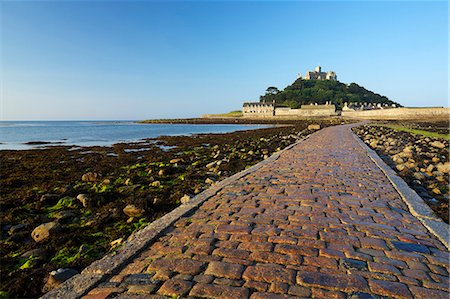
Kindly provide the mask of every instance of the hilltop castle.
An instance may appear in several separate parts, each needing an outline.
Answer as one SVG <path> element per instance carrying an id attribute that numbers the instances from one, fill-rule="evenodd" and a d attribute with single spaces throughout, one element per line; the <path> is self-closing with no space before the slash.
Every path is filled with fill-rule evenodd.
<path id="1" fill-rule="evenodd" d="M 335 72 L 334 71 L 324 72 L 321 71 L 321 66 L 317 66 L 314 71 L 307 71 L 304 79 L 307 80 L 324 80 L 337 81 L 337 76 Z M 302 80 L 302 76 L 299 74 L 298 78 Z"/>

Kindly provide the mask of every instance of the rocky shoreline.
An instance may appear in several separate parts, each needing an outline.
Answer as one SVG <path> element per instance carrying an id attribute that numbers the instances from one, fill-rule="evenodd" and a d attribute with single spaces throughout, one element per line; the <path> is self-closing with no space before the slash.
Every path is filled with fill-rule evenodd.
<path id="1" fill-rule="evenodd" d="M 294 125 L 222 134 L 203 134 L 191 136 L 166 136 L 134 143 L 122 143 L 109 147 L 85 147 L 73 148 L 58 146 L 42 149 L 15 151 L 0 151 L 2 157 L 1 196 L 1 282 L 0 297 L 38 297 L 105 254 L 114 250 L 135 231 L 172 210 L 209 186 L 268 157 L 273 153 L 293 143 L 314 131 L 318 127 L 310 126 L 311 121 L 303 121 Z M 337 119 L 313 121 L 322 127 L 342 123 Z"/>
<path id="2" fill-rule="evenodd" d="M 354 129 L 354 132 L 386 162 L 413 189 L 417 192 L 431 208 L 437 216 L 447 223 L 449 223 L 449 175 L 450 170 L 449 153 L 449 143 L 448 139 L 430 137 L 394 129 L 390 127 L 394 122 L 388 123 L 372 124 L 365 125 Z M 435 123 L 430 122 L 424 123 L 405 122 L 407 123 L 396 122 L 394 127 L 399 126 L 409 128 L 413 128 L 436 133 L 448 134 L 448 121 Z"/>

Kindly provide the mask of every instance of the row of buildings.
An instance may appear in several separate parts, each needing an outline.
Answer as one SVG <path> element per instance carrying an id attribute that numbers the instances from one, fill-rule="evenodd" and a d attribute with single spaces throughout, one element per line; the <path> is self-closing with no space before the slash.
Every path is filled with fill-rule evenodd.
<path id="1" fill-rule="evenodd" d="M 284 117 L 299 117 L 322 116 L 329 116 L 336 115 L 336 106 L 328 102 L 324 105 L 314 104 L 306 105 L 302 105 L 300 109 L 294 109 L 287 107 L 277 106 L 274 102 L 270 103 L 262 102 L 251 102 L 243 104 L 243 117 L 258 118 L 277 117 L 275 116 Z"/>

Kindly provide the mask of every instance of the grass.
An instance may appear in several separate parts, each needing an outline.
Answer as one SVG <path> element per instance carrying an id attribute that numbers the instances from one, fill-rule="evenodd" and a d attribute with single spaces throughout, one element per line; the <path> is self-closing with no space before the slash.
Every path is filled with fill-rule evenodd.
<path id="1" fill-rule="evenodd" d="M 242 115 L 243 115 L 241 110 L 235 110 L 237 111 L 232 111 L 227 113 L 219 114 L 212 114 L 216 117 L 242 117 Z"/>
<path id="2" fill-rule="evenodd" d="M 425 137 L 442 139 L 449 140 L 450 140 L 450 134 L 442 134 L 434 132 L 432 132 L 424 130 L 413 129 L 409 128 L 399 125 L 380 125 L 382 126 L 390 128 L 399 131 L 401 131 L 417 135 L 421 135 Z"/>

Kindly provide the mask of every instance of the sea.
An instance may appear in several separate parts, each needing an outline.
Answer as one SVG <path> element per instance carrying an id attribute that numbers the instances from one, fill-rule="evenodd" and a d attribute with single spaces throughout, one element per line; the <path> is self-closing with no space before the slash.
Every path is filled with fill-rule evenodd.
<path id="1" fill-rule="evenodd" d="M 61 145 L 70 146 L 110 146 L 116 143 L 127 142 L 136 142 L 148 138 L 155 138 L 161 136 L 171 136 L 188 135 L 208 133 L 225 133 L 244 130 L 250 130 L 271 127 L 267 125 L 219 124 L 142 124 L 131 121 L 0 121 L 0 150 L 21 150 Z M 31 142 L 36 144 L 26 144 Z"/>

